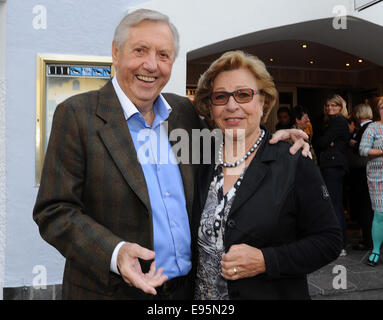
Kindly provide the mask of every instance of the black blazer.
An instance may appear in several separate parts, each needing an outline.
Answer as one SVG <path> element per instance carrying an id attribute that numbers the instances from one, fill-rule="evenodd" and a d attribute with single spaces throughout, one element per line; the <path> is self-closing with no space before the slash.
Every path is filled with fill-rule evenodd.
<path id="1" fill-rule="evenodd" d="M 251 278 L 228 282 L 229 295 L 231 299 L 309 299 L 309 295 L 306 275 L 320 268 L 337 258 L 342 247 L 342 240 L 340 231 L 328 193 L 319 171 L 311 159 L 305 158 L 298 154 L 292 156 L 289 152 L 290 145 L 284 142 L 276 145 L 268 144 L 271 136 L 268 132 L 261 146 L 248 168 L 234 201 L 226 223 L 224 242 L 226 253 L 232 245 L 244 243 L 260 249 L 265 257 L 266 272 Z M 202 165 L 196 180 L 196 190 L 192 219 L 193 271 L 195 275 L 198 258 L 197 240 L 200 217 L 206 200 L 214 169 L 214 165 Z"/>
<path id="2" fill-rule="evenodd" d="M 341 115 L 340 115 L 330 117 L 327 126 L 324 130 L 322 135 L 315 141 L 314 146 L 319 157 L 319 164 L 321 169 L 328 168 L 341 168 L 348 172 L 348 163 L 347 156 L 350 134 L 347 119 Z M 334 145 L 330 146 L 333 141 Z"/>

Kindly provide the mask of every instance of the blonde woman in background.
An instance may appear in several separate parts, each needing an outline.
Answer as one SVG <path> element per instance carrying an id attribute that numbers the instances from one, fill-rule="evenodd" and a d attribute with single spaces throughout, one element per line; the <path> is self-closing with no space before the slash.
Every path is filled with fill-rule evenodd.
<path id="1" fill-rule="evenodd" d="M 339 95 L 335 94 L 327 98 L 324 106 L 325 126 L 322 134 L 315 142 L 315 149 L 319 158 L 319 164 L 323 178 L 325 182 L 332 200 L 338 220 L 340 226 L 343 232 L 343 248 L 339 256 L 348 255 L 345 249 L 347 244 L 346 221 L 343 203 L 343 182 L 345 174 L 348 172 L 348 161 L 347 157 L 349 140 L 350 135 L 347 118 L 348 114 L 345 100 Z"/>
<path id="2" fill-rule="evenodd" d="M 383 98 L 378 103 L 377 108 L 380 116 L 380 120 L 370 124 L 363 135 L 359 149 L 361 156 L 368 156 L 369 160 L 367 164 L 367 178 L 371 201 L 374 212 L 374 217 L 372 225 L 372 231 L 373 249 L 367 263 L 372 266 L 376 266 L 379 260 L 380 253 L 380 249 L 383 239 Z"/>

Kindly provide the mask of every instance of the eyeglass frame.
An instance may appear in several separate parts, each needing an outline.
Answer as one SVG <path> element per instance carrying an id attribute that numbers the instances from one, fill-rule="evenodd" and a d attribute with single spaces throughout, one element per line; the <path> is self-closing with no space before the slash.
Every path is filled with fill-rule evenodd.
<path id="1" fill-rule="evenodd" d="M 257 90 L 250 88 L 240 88 L 242 89 L 238 89 L 232 92 L 222 91 L 216 91 L 211 93 L 208 97 L 213 107 L 214 106 L 222 106 L 226 105 L 229 101 L 230 97 L 232 96 L 236 103 L 242 104 L 244 103 L 248 103 L 253 100 L 254 96 L 257 94 L 261 94 L 264 92 L 261 90 Z M 252 95 L 250 100 L 246 102 L 239 102 L 235 97 L 235 93 L 242 90 L 251 90 Z M 214 104 L 212 99 L 212 95 L 215 93 L 220 93 L 225 94 L 226 97 L 228 97 L 225 103 L 219 104 Z"/>

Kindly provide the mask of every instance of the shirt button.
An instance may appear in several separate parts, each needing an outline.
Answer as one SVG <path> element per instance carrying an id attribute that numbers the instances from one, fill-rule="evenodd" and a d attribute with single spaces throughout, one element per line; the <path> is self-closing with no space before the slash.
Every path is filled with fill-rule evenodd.
<path id="1" fill-rule="evenodd" d="M 168 193 L 167 191 L 165 194 L 166 197 L 169 197 L 170 195 L 169 191 Z"/>

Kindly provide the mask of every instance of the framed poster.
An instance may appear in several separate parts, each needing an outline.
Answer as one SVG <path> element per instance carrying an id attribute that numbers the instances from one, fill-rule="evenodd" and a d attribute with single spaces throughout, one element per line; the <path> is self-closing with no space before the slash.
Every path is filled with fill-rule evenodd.
<path id="1" fill-rule="evenodd" d="M 112 57 L 81 56 L 51 55 L 37 54 L 37 61 L 36 98 L 36 154 L 35 175 L 36 185 L 39 185 L 42 168 L 51 130 L 53 116 L 56 106 L 71 96 L 88 91 L 98 89 L 102 87 L 113 77 Z"/>

